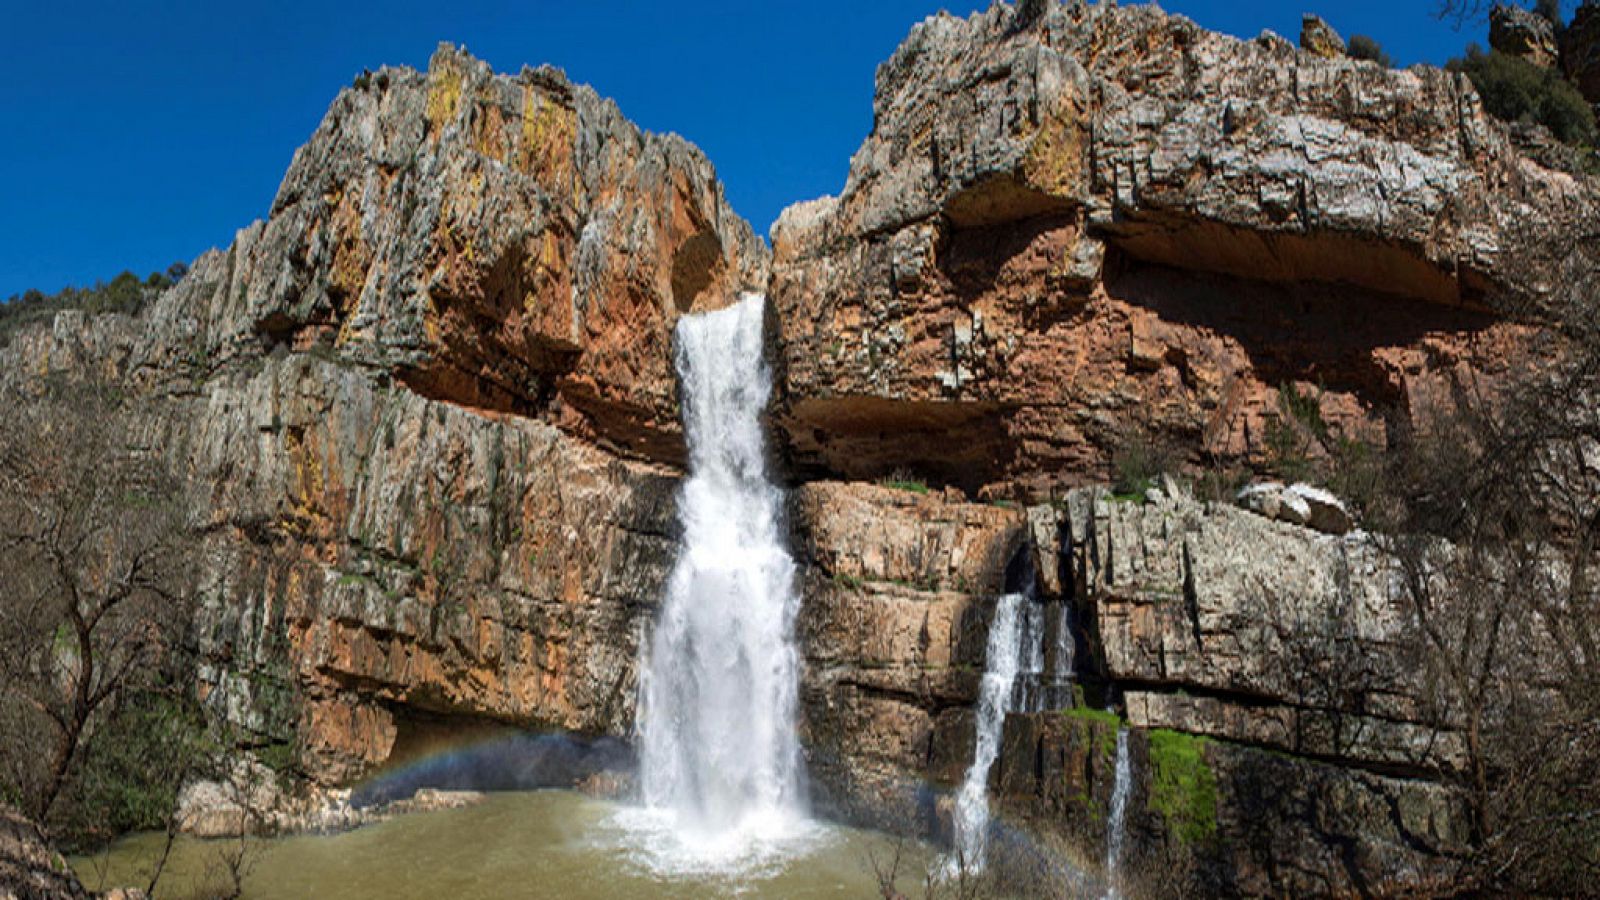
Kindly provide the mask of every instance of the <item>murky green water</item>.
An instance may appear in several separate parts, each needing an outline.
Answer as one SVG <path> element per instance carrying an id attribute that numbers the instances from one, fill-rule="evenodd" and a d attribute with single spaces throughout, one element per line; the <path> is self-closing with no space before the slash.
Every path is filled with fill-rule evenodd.
<path id="1" fill-rule="evenodd" d="M 491 794 L 485 802 L 466 808 L 405 816 L 335 836 L 300 836 L 251 842 L 244 888 L 245 900 L 324 898 L 331 900 L 409 897 L 438 898 L 691 898 L 734 895 L 785 898 L 878 896 L 868 851 L 885 860 L 894 854 L 894 841 L 882 835 L 819 824 L 787 843 L 788 852 L 780 858 L 720 868 L 663 865 L 664 849 L 634 822 L 634 811 L 567 791 Z M 89 888 L 144 884 L 162 841 L 158 834 L 127 838 L 98 856 L 71 860 L 75 870 Z M 238 843 L 180 840 L 158 887 L 159 898 L 192 896 L 222 876 L 220 856 Z M 906 847 L 901 890 L 914 893 L 933 856 L 926 847 Z"/>

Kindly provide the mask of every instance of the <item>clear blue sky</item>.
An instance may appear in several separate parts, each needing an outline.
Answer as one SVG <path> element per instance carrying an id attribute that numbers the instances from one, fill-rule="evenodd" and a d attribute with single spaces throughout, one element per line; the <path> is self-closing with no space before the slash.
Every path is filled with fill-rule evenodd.
<path id="1" fill-rule="evenodd" d="M 481 2 L 373 3 L 307 2 L 241 3 L 0 0 L 0 122 L 0 299 L 33 286 L 49 291 L 113 276 L 127 267 L 141 274 L 229 243 L 235 230 L 264 215 L 295 149 L 310 135 L 337 91 L 363 69 L 392 63 L 423 67 L 439 40 L 462 43 L 501 72 L 548 61 L 618 102 L 624 113 L 650 130 L 679 132 L 702 147 L 717 166 L 734 207 L 763 233 L 785 204 L 840 190 L 853 152 L 871 126 L 872 72 L 917 21 L 941 8 L 937 0 L 819 0 L 812 2 Z M 1441 62 L 1487 30 L 1481 24 L 1461 34 L 1430 17 L 1436 0 L 1324 0 L 1317 9 L 1344 34 L 1365 33 L 1377 38 L 1401 63 Z M 1295 39 L 1303 5 L 1275 0 L 1169 0 L 1164 6 L 1218 30 L 1251 37 L 1266 27 Z M 946 9 L 963 15 L 988 3 L 946 0 Z"/>

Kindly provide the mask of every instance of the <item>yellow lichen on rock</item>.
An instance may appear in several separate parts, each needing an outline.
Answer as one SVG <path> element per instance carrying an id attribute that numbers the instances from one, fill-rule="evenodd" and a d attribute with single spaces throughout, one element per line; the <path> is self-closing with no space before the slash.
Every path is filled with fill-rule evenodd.
<path id="1" fill-rule="evenodd" d="M 1052 196 L 1069 199 L 1079 196 L 1084 188 L 1086 135 L 1073 108 L 1049 117 L 1040 126 L 1022 163 L 1022 170 L 1027 184 Z"/>
<path id="2" fill-rule="evenodd" d="M 462 74 L 448 65 L 442 65 L 430 71 L 428 82 L 428 93 L 426 107 L 426 115 L 434 130 L 441 130 L 445 123 L 456 115 L 459 107 L 462 90 Z"/>
<path id="3" fill-rule="evenodd" d="M 572 161 L 576 134 L 576 113 L 545 96 L 530 86 L 524 86 L 522 134 L 523 142 L 520 157 L 520 168 L 553 186 L 564 187 L 573 175 Z"/>

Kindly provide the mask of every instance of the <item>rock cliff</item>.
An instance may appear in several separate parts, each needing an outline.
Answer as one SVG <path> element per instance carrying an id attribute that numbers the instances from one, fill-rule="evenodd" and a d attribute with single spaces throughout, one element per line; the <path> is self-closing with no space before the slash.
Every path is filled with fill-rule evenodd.
<path id="1" fill-rule="evenodd" d="M 1285 382 L 1321 387 L 1322 416 L 1354 436 L 1378 441 L 1436 394 L 1485 374 L 1531 337 L 1525 325 L 1571 271 L 1594 269 L 1594 248 L 1580 238 L 1597 198 L 1587 179 L 1524 159 L 1463 78 L 1425 66 L 1397 72 L 1368 62 L 1303 53 L 1272 33 L 1243 42 L 1154 9 L 1067 3 L 1027 20 L 1003 5 L 964 21 L 946 16 L 925 20 L 878 73 L 874 130 L 855 156 L 842 194 L 791 208 L 773 228 L 773 277 L 788 395 L 780 418 L 798 470 L 874 478 L 903 467 L 944 483 L 1033 493 L 1103 474 L 1112 445 L 1133 430 L 1169 435 L 1195 458 L 1258 456 L 1274 408 L 1272 389 Z"/>
<path id="2" fill-rule="evenodd" d="M 1595 183 L 1525 157 L 1460 76 L 1305 53 L 1274 34 L 1238 41 L 1155 9 L 1072 3 L 1001 5 L 965 20 L 941 14 L 920 24 L 878 72 L 874 123 L 839 196 L 791 206 L 773 228 L 771 252 L 727 206 L 708 160 L 681 139 L 640 133 L 608 102 L 547 68 L 500 76 L 459 50 L 441 47 L 426 72 L 384 68 L 343 91 L 289 169 L 268 218 L 245 229 L 136 318 L 67 313 L 0 348 L 0 379 L 22 386 L 49 374 L 121 378 L 153 401 L 148 434 L 189 477 L 202 574 L 195 634 L 207 707 L 245 730 L 252 749 L 281 744 L 310 782 L 345 785 L 448 730 L 490 724 L 627 736 L 633 724 L 638 649 L 678 547 L 674 510 L 684 454 L 670 348 L 676 317 L 765 289 L 780 392 L 771 420 L 791 490 L 788 527 L 801 569 L 802 735 L 819 807 L 862 821 L 937 831 L 971 753 L 975 697 L 995 595 L 1031 580 L 1065 634 L 1079 691 L 1010 717 L 992 783 L 1001 811 L 1097 867 L 1117 729 L 1133 727 L 1132 857 L 1150 872 L 1179 857 L 1217 888 L 1266 894 L 1342 893 L 1428 885 L 1463 840 L 1459 800 L 1430 776 L 1457 764 L 1454 725 L 1425 715 L 1403 653 L 1389 558 L 1363 534 L 1332 535 L 1189 497 L 1174 484 L 1132 503 L 1099 489 L 1115 446 L 1135 433 L 1179 445 L 1189 460 L 1260 461 L 1281 384 L 1316 386 L 1320 415 L 1340 434 L 1380 444 L 1454 389 L 1495 390 L 1517 351 L 1539 347 L 1559 285 L 1594 272 Z M 1174 765 L 1195 789 L 1172 796 Z M 1088 709 L 1116 699 L 1126 718 Z"/>
<path id="3" fill-rule="evenodd" d="M 437 714 L 619 735 L 631 727 L 637 638 L 673 557 L 672 494 L 684 453 L 670 349 L 672 322 L 687 311 L 715 308 L 764 283 L 767 249 L 728 208 L 709 162 L 681 138 L 642 134 L 609 103 L 547 68 L 499 77 L 461 51 L 441 46 L 426 73 L 385 68 L 341 92 L 309 143 L 296 154 L 267 220 L 241 230 L 228 250 L 209 253 L 139 318 L 62 314 L 51 329 L 23 333 L 0 352 L 6 379 L 24 383 L 50 374 L 112 376 L 140 386 L 156 403 L 149 430 L 192 481 L 204 559 L 197 633 L 207 702 L 261 742 L 291 745 L 312 779 L 335 784 L 372 770 Z"/>

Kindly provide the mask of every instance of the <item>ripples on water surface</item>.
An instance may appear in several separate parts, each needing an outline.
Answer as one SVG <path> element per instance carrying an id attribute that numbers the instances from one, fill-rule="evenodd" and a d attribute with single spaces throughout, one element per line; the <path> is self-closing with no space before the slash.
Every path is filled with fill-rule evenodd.
<path id="1" fill-rule="evenodd" d="M 245 882 L 244 900 L 418 898 L 693 898 L 711 896 L 872 898 L 878 894 L 867 855 L 870 850 L 885 860 L 893 854 L 894 840 L 883 835 L 818 823 L 770 823 L 783 853 L 762 853 L 763 840 L 743 841 L 732 855 L 718 856 L 716 845 L 702 845 L 650 822 L 650 812 L 564 791 L 493 794 L 474 807 L 405 816 L 335 836 L 299 836 L 253 842 L 253 866 Z M 147 833 L 119 842 L 106 854 L 72 862 L 88 888 L 143 884 L 148 875 L 141 874 L 160 847 L 161 836 Z M 180 841 L 161 883 L 160 896 L 181 898 L 204 886 L 222 842 Z M 921 846 L 907 846 L 901 890 L 914 895 L 933 855 Z"/>

